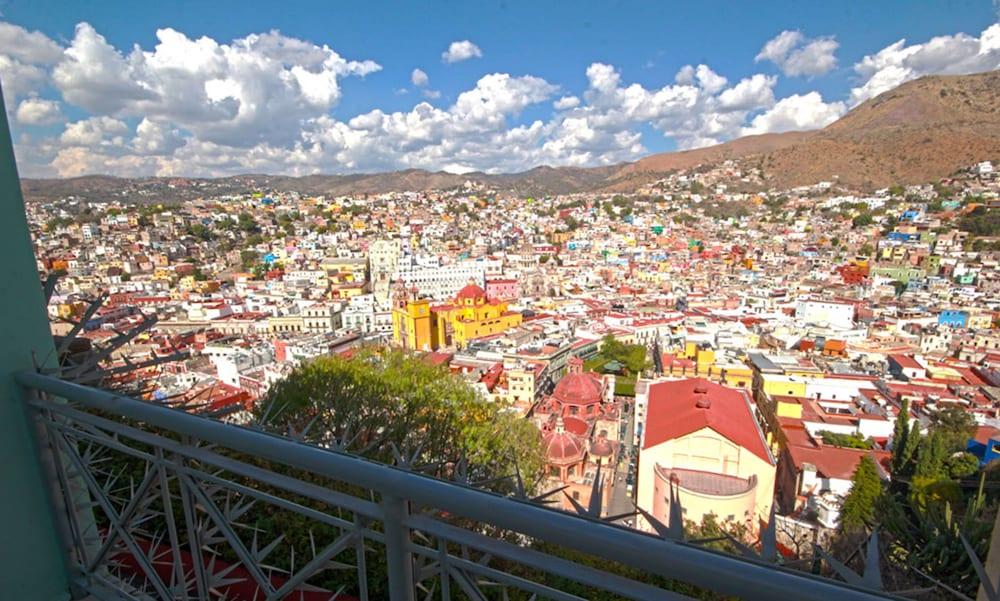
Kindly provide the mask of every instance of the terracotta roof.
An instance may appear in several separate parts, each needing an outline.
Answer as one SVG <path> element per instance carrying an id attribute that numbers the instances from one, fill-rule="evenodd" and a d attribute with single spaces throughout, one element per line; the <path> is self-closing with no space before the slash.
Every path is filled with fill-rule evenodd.
<path id="1" fill-rule="evenodd" d="M 548 460 L 556 463 L 569 462 L 581 459 L 584 453 L 583 446 L 576 436 L 562 429 L 557 427 L 557 429 L 545 434 L 543 440 L 543 444 Z"/>
<path id="2" fill-rule="evenodd" d="M 710 428 L 732 442 L 744 448 L 770 463 L 774 463 L 764 439 L 763 434 L 752 413 L 748 399 L 742 391 L 717 384 L 703 378 L 691 378 L 682 380 L 653 383 L 649 385 L 649 398 L 643 448 L 647 449 L 667 441 L 678 438 L 705 428 Z"/>
<path id="3" fill-rule="evenodd" d="M 577 436 L 585 436 L 588 432 L 590 427 L 587 422 L 579 418 L 571 416 L 563 417 L 564 426 L 567 431 Z"/>
<path id="4" fill-rule="evenodd" d="M 614 444 L 604 436 L 598 436 L 596 440 L 590 444 L 590 455 L 597 457 L 610 457 L 614 452 Z"/>
<path id="5" fill-rule="evenodd" d="M 805 463 L 813 464 L 819 474 L 827 478 L 850 480 L 863 456 L 870 455 L 887 472 L 891 457 L 891 452 L 866 449 L 856 449 L 826 445 L 819 448 L 800 423 L 802 422 L 782 422 L 781 426 L 788 442 L 787 449 L 797 470 Z"/>
<path id="6" fill-rule="evenodd" d="M 992 426 L 978 426 L 974 435 L 974 439 L 981 444 L 986 444 L 991 439 L 996 438 L 1000 438 L 1000 430 Z"/>
<path id="7" fill-rule="evenodd" d="M 924 369 L 921 365 L 912 358 L 906 355 L 900 354 L 892 354 L 888 357 L 895 361 L 901 368 L 916 369 Z"/>
<path id="8" fill-rule="evenodd" d="M 468 284 L 460 290 L 456 295 L 456 300 L 472 299 L 476 300 L 481 299 L 485 300 L 486 294 L 484 290 L 480 286 L 473 284 Z"/>
<path id="9" fill-rule="evenodd" d="M 551 396 L 562 403 L 577 405 L 590 405 L 601 401 L 604 387 L 604 382 L 600 377 L 590 371 L 581 373 L 571 373 L 564 376 L 557 384 Z"/>
<path id="10" fill-rule="evenodd" d="M 451 360 L 454 354 L 452 353 L 433 351 L 424 354 L 422 358 L 428 363 L 436 366 L 446 364 Z"/>

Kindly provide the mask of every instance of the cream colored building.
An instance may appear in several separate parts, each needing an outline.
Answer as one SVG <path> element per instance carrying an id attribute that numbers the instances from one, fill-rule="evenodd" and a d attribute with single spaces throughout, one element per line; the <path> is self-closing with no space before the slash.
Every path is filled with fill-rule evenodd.
<path id="1" fill-rule="evenodd" d="M 774 494 L 776 462 L 769 449 L 749 396 L 744 390 L 729 388 L 701 378 L 649 383 L 647 412 L 639 455 L 637 505 L 664 524 L 669 523 L 671 513 L 679 503 L 684 521 L 699 524 L 712 512 L 719 523 L 728 522 L 745 524 L 751 533 L 757 532 L 761 522 L 768 520 Z M 642 529 L 653 530 L 647 520 L 640 518 L 639 525 Z"/>

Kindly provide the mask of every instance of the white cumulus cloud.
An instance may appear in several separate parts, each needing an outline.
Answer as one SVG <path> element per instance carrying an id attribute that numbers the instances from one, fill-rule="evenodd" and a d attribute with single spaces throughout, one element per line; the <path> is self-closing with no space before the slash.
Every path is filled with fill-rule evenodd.
<path id="1" fill-rule="evenodd" d="M 23 27 L 0 21 L 0 79 L 2 79 L 4 98 L 8 107 L 13 110 L 18 99 L 45 85 L 49 77 L 47 69 L 62 57 L 62 48 L 43 33 L 36 31 L 29 31 Z"/>
<path id="2" fill-rule="evenodd" d="M 575 96 L 564 96 L 553 102 L 553 107 L 557 110 L 564 110 L 574 108 L 580 105 L 580 99 Z"/>
<path id="3" fill-rule="evenodd" d="M 478 58 L 482 57 L 482 50 L 475 44 L 469 40 L 453 41 L 449 46 L 447 50 L 442 53 L 442 60 L 446 63 L 455 63 L 467 60 L 473 58 Z"/>
<path id="4" fill-rule="evenodd" d="M 18 105 L 15 113 L 15 117 L 18 122 L 25 125 L 47 125 L 58 122 L 62 117 L 59 102 L 50 100 L 35 98 L 29 98 L 24 100 Z"/>
<path id="5" fill-rule="evenodd" d="M 726 110 L 747 111 L 770 106 L 774 104 L 773 88 L 777 81 L 777 77 L 756 74 L 748 78 L 744 78 L 734 86 L 723 91 L 718 98 L 720 108 Z"/>
<path id="6" fill-rule="evenodd" d="M 757 62 L 764 60 L 772 61 L 786 76 L 815 76 L 827 73 L 836 66 L 835 52 L 840 45 L 832 36 L 809 39 L 800 31 L 786 30 L 767 42 L 755 58 Z"/>
<path id="7" fill-rule="evenodd" d="M 123 134 L 127 133 L 128 127 L 125 122 L 106 116 L 94 117 L 67 124 L 59 139 L 61 143 L 67 146 L 74 146 L 89 147 L 102 145 L 107 146 L 121 146 L 124 142 Z"/>
<path id="8" fill-rule="evenodd" d="M 935 37 L 924 43 L 907 45 L 906 40 L 900 40 L 871 55 L 866 56 L 854 66 L 854 71 L 861 79 L 861 83 L 850 91 L 851 104 L 855 105 L 906 82 L 926 75 L 941 74 L 965 74 L 1000 69 L 1000 22 L 987 27 L 977 38 L 964 33 Z"/>
<path id="9" fill-rule="evenodd" d="M 421 68 L 409 73 L 416 100 L 411 107 L 388 112 L 375 106 L 356 115 L 335 116 L 345 78 L 363 78 L 382 68 L 371 60 L 345 58 L 329 47 L 270 31 L 227 41 L 207 37 L 193 38 L 173 29 L 160 29 L 152 47 L 117 48 L 86 22 L 78 25 L 71 40 L 61 44 L 39 33 L 0 22 L 0 70 L 11 119 L 19 129 L 16 147 L 21 172 L 29 176 L 111 173 L 121 175 L 220 175 L 251 172 L 310 174 L 422 168 L 430 170 L 512 172 L 544 164 L 590 166 L 633 160 L 646 153 L 643 135 L 661 135 L 685 149 L 715 144 L 743 135 L 824 127 L 845 113 L 850 104 L 923 74 L 972 72 L 1000 67 L 1000 24 L 989 27 L 977 37 L 958 33 L 915 44 L 900 41 L 866 57 L 853 67 L 858 81 L 848 97 L 828 99 L 808 90 L 781 99 L 774 94 L 778 76 L 752 72 L 729 78 L 704 64 L 682 66 L 672 81 L 661 84 L 628 82 L 616 66 L 595 61 L 585 69 L 585 88 L 571 91 L 532 74 L 489 73 L 445 101 Z M 759 60 L 774 60 L 788 74 L 812 75 L 835 64 L 833 38 L 807 39 L 799 32 L 785 32 L 766 45 Z M 454 58 L 483 54 L 471 43 L 456 42 Z M 66 123 L 58 135 L 39 126 Z"/>
<path id="10" fill-rule="evenodd" d="M 427 74 L 422 70 L 416 67 L 411 74 L 411 80 L 412 84 L 418 87 L 426 87 L 429 83 L 429 78 Z"/>
<path id="11" fill-rule="evenodd" d="M 742 130 L 742 135 L 748 135 L 817 129 L 824 127 L 835 121 L 845 113 L 847 109 L 845 102 L 836 102 L 826 103 L 818 92 L 813 91 L 802 95 L 797 94 L 781 99 L 769 110 L 754 117 L 750 125 Z"/>
<path id="12" fill-rule="evenodd" d="M 297 138 L 303 121 L 325 114 L 340 100 L 339 78 L 351 76 L 363 77 L 382 68 L 373 61 L 348 61 L 327 47 L 284 36 L 276 31 L 251 35 L 223 45 L 206 36 L 195 40 L 170 28 L 157 30 L 158 43 L 151 52 L 135 47 L 126 57 L 88 24 L 81 22 L 69 47 L 53 72 L 54 83 L 66 100 L 93 113 L 124 117 L 132 116 L 172 122 L 206 141 L 247 148 L 263 141 L 276 144 L 290 144 Z"/>

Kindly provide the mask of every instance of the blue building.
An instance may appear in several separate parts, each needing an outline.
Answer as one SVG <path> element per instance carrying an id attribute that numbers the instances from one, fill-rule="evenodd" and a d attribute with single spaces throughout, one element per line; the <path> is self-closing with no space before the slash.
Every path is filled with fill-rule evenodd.
<path id="1" fill-rule="evenodd" d="M 919 240 L 921 234 L 917 233 L 910 233 L 894 231 L 887 234 L 887 239 L 897 241 L 914 241 Z"/>
<path id="2" fill-rule="evenodd" d="M 945 310 L 940 313 L 938 319 L 938 324 L 940 325 L 958 328 L 965 328 L 968 321 L 968 313 L 960 310 Z"/>
<path id="3" fill-rule="evenodd" d="M 969 440 L 967 444 L 967 451 L 978 458 L 981 466 L 984 466 L 993 461 L 1000 458 L 1000 431 L 995 428 L 991 428 L 979 427 L 975 438 Z"/>

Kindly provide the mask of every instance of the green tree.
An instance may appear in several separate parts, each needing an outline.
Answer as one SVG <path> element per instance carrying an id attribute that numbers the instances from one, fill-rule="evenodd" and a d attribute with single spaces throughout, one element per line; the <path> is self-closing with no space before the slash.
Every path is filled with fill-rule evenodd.
<path id="1" fill-rule="evenodd" d="M 252 269 L 260 257 L 258 251 L 248 249 L 240 251 L 241 268 L 246 271 Z"/>
<path id="2" fill-rule="evenodd" d="M 817 435 L 821 436 L 825 444 L 828 444 L 839 447 L 859 449 L 870 449 L 874 446 L 871 438 L 867 438 L 858 433 L 845 434 L 831 431 L 818 431 Z"/>
<path id="3" fill-rule="evenodd" d="M 870 213 L 863 213 L 856 216 L 852 219 L 852 224 L 854 228 L 862 227 L 867 226 L 872 224 L 874 220 Z"/>
<path id="4" fill-rule="evenodd" d="M 622 364 L 633 374 L 637 374 L 648 367 L 648 363 L 646 357 L 647 351 L 646 347 L 639 345 L 630 345 L 620 342 L 613 335 L 609 334 L 602 339 L 600 354 L 603 359 L 607 361 L 614 360 Z"/>
<path id="5" fill-rule="evenodd" d="M 67 217 L 55 217 L 48 220 L 45 227 L 46 231 L 51 231 L 63 226 L 71 224 L 75 221 L 71 218 Z"/>
<path id="6" fill-rule="evenodd" d="M 979 206 L 958 221 L 958 229 L 969 232 L 977 236 L 995 236 L 1000 235 L 1000 211 L 993 209 L 988 209 L 983 206 Z"/>
<path id="7" fill-rule="evenodd" d="M 874 251 L 874 249 L 870 243 L 866 243 L 859 248 L 859 254 L 870 257 Z"/>
<path id="8" fill-rule="evenodd" d="M 910 431 L 907 437 L 905 446 L 901 455 L 900 474 L 905 477 L 911 476 L 913 472 L 916 453 L 920 443 L 921 437 L 921 427 L 919 421 L 914 421 L 911 426 Z"/>
<path id="9" fill-rule="evenodd" d="M 909 400 L 904 398 L 901 404 L 894 426 L 892 441 L 893 446 L 892 451 L 892 474 L 902 473 L 905 462 L 904 458 L 907 450 L 908 437 L 910 433 L 909 420 Z"/>
<path id="10" fill-rule="evenodd" d="M 979 459 L 974 455 L 967 452 L 962 452 L 953 455 L 947 459 L 946 464 L 949 477 L 956 479 L 966 478 L 978 472 L 979 468 Z"/>
<path id="11" fill-rule="evenodd" d="M 969 439 L 973 437 L 976 426 L 974 418 L 967 412 L 959 408 L 951 407 L 937 412 L 932 415 L 932 430 L 940 434 L 943 438 L 942 443 L 945 450 L 948 454 L 964 450 Z"/>
<path id="12" fill-rule="evenodd" d="M 840 519 L 840 526 L 843 531 L 855 531 L 872 524 L 874 520 L 875 503 L 883 494 L 882 484 L 874 460 L 867 455 L 861 459 L 852 477 L 852 488 L 843 503 Z"/>
<path id="13" fill-rule="evenodd" d="M 251 214 L 243 212 L 238 215 L 238 228 L 246 233 L 259 232 L 259 227 Z"/>
<path id="14" fill-rule="evenodd" d="M 933 430 L 921 441 L 917 451 L 916 463 L 913 476 L 924 482 L 936 481 L 946 476 L 945 463 L 949 455 L 946 445 L 945 438 L 940 432 Z"/>
<path id="15" fill-rule="evenodd" d="M 533 424 L 508 412 L 502 404 L 483 400 L 466 381 L 415 356 L 394 350 L 364 350 L 351 359 L 334 356 L 322 357 L 302 365 L 273 387 L 256 411 L 258 420 L 277 431 L 307 432 L 306 442 L 322 443 L 329 436 L 354 439 L 353 450 L 366 449 L 364 456 L 388 463 L 394 458 L 394 450 L 407 449 L 410 453 L 419 452 L 416 463 L 446 466 L 464 456 L 478 480 L 514 474 L 515 465 L 529 487 L 540 477 L 544 460 L 539 433 Z"/>

